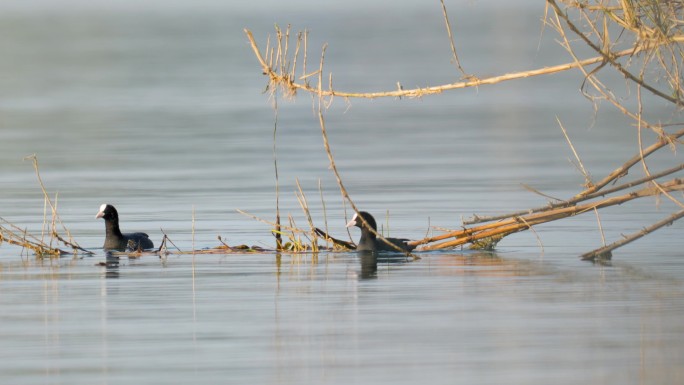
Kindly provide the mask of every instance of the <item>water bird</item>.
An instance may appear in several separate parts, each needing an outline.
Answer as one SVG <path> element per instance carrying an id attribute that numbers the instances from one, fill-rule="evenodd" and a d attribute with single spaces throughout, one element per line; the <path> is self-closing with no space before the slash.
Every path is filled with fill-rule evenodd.
<path id="1" fill-rule="evenodd" d="M 367 212 L 362 211 L 358 213 L 355 213 L 352 219 L 347 223 L 346 227 L 350 227 L 355 226 L 361 228 L 361 237 L 357 245 L 356 250 L 361 251 L 380 252 L 378 251 L 401 252 L 409 252 L 416 247 L 408 244 L 409 239 L 399 238 L 383 238 L 392 245 L 388 245 L 385 241 L 378 239 L 376 235 L 377 231 L 377 227 L 376 222 L 373 216 Z M 372 232 L 368 226 L 370 226 L 373 230 Z M 364 224 L 363 219 L 368 225 Z"/>
<path id="2" fill-rule="evenodd" d="M 110 250 L 124 251 L 130 248 L 134 250 L 143 249 L 149 249 L 154 248 L 153 242 L 149 238 L 148 234 L 142 232 L 130 233 L 122 233 L 119 227 L 119 218 L 117 210 L 111 204 L 102 204 L 98 212 L 95 217 L 96 219 L 103 218 L 105 222 L 105 227 L 106 231 L 103 249 Z"/>

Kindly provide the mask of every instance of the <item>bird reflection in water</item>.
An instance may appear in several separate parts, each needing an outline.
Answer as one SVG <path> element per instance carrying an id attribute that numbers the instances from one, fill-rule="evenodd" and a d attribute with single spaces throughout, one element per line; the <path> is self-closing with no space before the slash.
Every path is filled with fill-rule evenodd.
<path id="1" fill-rule="evenodd" d="M 110 250 L 106 252 L 106 257 L 104 265 L 105 267 L 105 278 L 115 278 L 113 279 L 119 278 L 119 263 L 120 261 L 119 256 L 113 254 Z"/>
<path id="2" fill-rule="evenodd" d="M 367 251 L 357 252 L 361 268 L 359 278 L 362 279 L 376 279 L 378 275 L 378 265 L 385 266 L 396 266 L 405 264 L 411 261 L 411 257 L 403 254 L 397 253 L 386 254 Z"/>

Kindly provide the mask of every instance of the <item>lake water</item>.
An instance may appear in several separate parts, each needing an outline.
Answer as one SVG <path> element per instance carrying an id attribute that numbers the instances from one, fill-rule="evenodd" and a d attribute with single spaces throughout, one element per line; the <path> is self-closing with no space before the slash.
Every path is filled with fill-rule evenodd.
<path id="1" fill-rule="evenodd" d="M 249 27 L 263 49 L 276 24 L 309 31 L 310 63 L 317 63 L 321 45 L 327 42 L 326 65 L 338 90 L 375 91 L 450 83 L 461 77 L 453 65 L 439 5 L 405 1 L 388 10 L 379 2 L 346 1 L 344 6 L 305 1 L 225 5 L 220 2 L 136 2 L 9 0 L 0 5 L 0 217 L 34 234 L 41 234 L 44 201 L 28 155 L 37 154 L 43 183 L 57 204 L 61 219 L 79 244 L 94 251 L 94 256 L 42 260 L 12 245 L 0 244 L 0 382 L 4 384 L 238 383 L 537 384 L 675 384 L 684 382 L 684 270 L 680 222 L 616 251 L 612 264 L 596 265 L 577 260 L 578 255 L 602 245 L 596 217 L 586 214 L 505 238 L 492 255 L 459 250 L 419 253 L 420 259 L 392 258 L 368 261 L 352 253 L 289 254 L 285 253 L 183 254 L 112 260 L 102 251 L 103 223 L 93 218 L 102 202 L 118 207 L 124 231 L 147 231 L 157 245 L 165 233 L 183 251 L 219 246 L 218 236 L 228 243 L 274 247 L 270 226 L 236 212 L 237 208 L 270 221 L 275 217 L 274 112 L 261 71 L 242 30 Z M 567 198 L 580 191 L 583 181 L 555 118 L 561 119 L 589 171 L 598 180 L 638 151 L 635 129 L 605 102 L 596 115 L 591 103 L 580 95 L 581 74 L 574 72 L 411 99 L 337 100 L 325 113 L 330 143 L 345 184 L 356 204 L 373 213 L 389 235 L 420 239 L 434 226 L 459 229 L 463 217 L 511 212 L 545 204 L 547 200 L 522 188 L 524 183 L 552 196 Z M 482 77 L 557 64 L 571 60 L 555 42 L 555 32 L 541 27 L 544 5 L 530 0 L 502 9 L 483 2 L 447 2 L 461 61 L 466 71 Z M 294 101 L 279 98 L 276 140 L 281 212 L 302 227 L 308 226 L 294 194 L 298 179 L 307 197 L 315 223 L 346 239 L 345 209 L 327 160 L 310 96 L 300 93 Z M 677 208 L 670 201 L 650 198 L 601 211 L 601 223 L 608 243 L 661 219 Z M 667 153 L 648 161 L 653 171 L 681 163 L 682 155 Z M 651 113 L 667 122 L 674 114 L 657 104 Z M 629 176 L 642 175 L 639 166 Z"/>

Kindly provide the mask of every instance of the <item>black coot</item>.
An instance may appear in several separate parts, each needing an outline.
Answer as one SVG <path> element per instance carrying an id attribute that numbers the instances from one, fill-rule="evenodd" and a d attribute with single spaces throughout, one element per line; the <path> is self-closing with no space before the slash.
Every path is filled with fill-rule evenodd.
<path id="1" fill-rule="evenodd" d="M 377 231 L 376 221 L 371 214 L 362 211 L 354 215 L 350 222 L 345 227 L 349 227 L 355 226 L 361 228 L 361 237 L 357 245 L 356 251 L 365 251 L 376 252 L 380 251 L 399 252 L 399 251 L 408 252 L 414 249 L 416 246 L 407 245 L 408 239 L 398 238 L 383 238 L 396 247 L 393 247 L 382 240 L 376 238 L 376 234 L 367 227 L 365 225 L 359 216 L 361 216 L 372 229 Z"/>
<path id="2" fill-rule="evenodd" d="M 106 234 L 103 248 L 106 250 L 113 250 L 124 251 L 127 249 L 149 249 L 154 248 L 153 242 L 149 238 L 148 234 L 140 232 L 134 233 L 127 233 L 123 234 L 120 230 L 119 225 L 119 219 L 117 210 L 111 205 L 107 204 L 102 204 L 95 218 L 103 218 L 105 222 Z"/>

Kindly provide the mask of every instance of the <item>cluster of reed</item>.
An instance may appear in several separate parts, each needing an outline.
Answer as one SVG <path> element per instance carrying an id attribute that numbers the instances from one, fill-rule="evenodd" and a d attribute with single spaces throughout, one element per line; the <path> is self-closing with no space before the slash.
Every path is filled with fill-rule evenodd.
<path id="1" fill-rule="evenodd" d="M 648 92 L 664 103 L 673 107 L 673 117 L 680 116 L 684 101 L 683 75 L 684 1 L 631 0 L 563 1 L 562 6 L 555 0 L 547 0 L 545 24 L 558 33 L 560 42 L 573 61 L 553 66 L 485 78 L 466 73 L 458 57 L 447 9 L 442 0 L 442 9 L 453 58 L 463 79 L 454 83 L 411 89 L 398 88 L 393 90 L 361 93 L 333 89 L 332 74 L 324 75 L 325 44 L 322 48 L 319 63 L 313 70 L 307 68 L 308 50 L 307 32 L 299 32 L 292 44 L 290 27 L 284 30 L 276 27 L 275 40 L 268 40 L 265 51 L 260 50 L 251 32 L 245 32 L 263 72 L 268 78 L 268 89 L 275 98 L 279 93 L 291 99 L 301 90 L 313 95 L 318 107 L 318 116 L 325 148 L 342 194 L 354 210 L 358 211 L 346 190 L 335 165 L 327 136 L 323 111 L 332 103 L 334 97 L 371 99 L 378 98 L 422 97 L 462 88 L 490 85 L 505 81 L 552 74 L 573 69 L 581 71 L 585 77 L 581 93 L 596 104 L 603 99 L 633 121 L 637 129 L 639 152 L 597 183 L 593 181 L 585 170 L 586 188 L 568 200 L 555 200 L 546 206 L 488 218 L 476 216 L 464 223 L 461 229 L 412 242 L 423 250 L 432 250 L 469 244 L 490 249 L 505 235 L 529 229 L 538 224 L 566 218 L 648 196 L 664 196 L 681 209 L 634 234 L 583 255 L 584 259 L 611 258 L 611 251 L 677 220 L 684 216 L 684 202 L 672 192 L 684 190 L 684 183 L 678 178 L 661 181 L 684 169 L 683 163 L 664 170 L 652 171 L 645 158 L 663 148 L 675 151 L 680 145 L 684 130 L 667 131 L 684 125 L 680 122 L 648 122 L 641 92 Z M 630 107 L 627 96 L 617 95 L 601 76 L 608 69 L 618 72 L 636 89 L 636 107 Z M 629 169 L 641 164 L 646 177 L 625 182 Z M 650 130 L 658 136 L 656 142 L 646 147 L 642 141 L 642 130 Z M 582 59 L 576 53 L 576 44 L 592 49 L 597 55 Z M 583 164 L 563 128 L 579 165 Z M 279 213 L 274 226 L 280 229 Z M 606 186 L 619 181 L 623 183 L 612 187 Z"/>
<path id="2" fill-rule="evenodd" d="M 266 224 L 272 227 L 272 232 L 277 241 L 276 249 L 280 251 L 299 252 L 340 251 L 354 249 L 354 244 L 336 238 L 330 235 L 327 230 L 328 226 L 326 207 L 323 191 L 320 181 L 318 187 L 321 205 L 323 212 L 324 230 L 316 226 L 311 213 L 309 201 L 298 180 L 296 180 L 297 189 L 295 193 L 298 202 L 309 227 L 299 226 L 292 215 L 287 215 L 287 224 L 283 224 L 279 222 L 278 216 L 275 222 L 272 222 L 240 210 L 237 211 L 246 216 Z"/>
<path id="3" fill-rule="evenodd" d="M 37 156 L 35 154 L 25 158 L 25 160 L 31 160 L 33 165 L 39 185 L 43 193 L 44 199 L 44 204 L 43 223 L 40 236 L 34 235 L 0 217 L 0 245 L 4 242 L 33 251 L 37 257 L 58 257 L 67 254 L 75 254 L 79 252 L 87 254 L 91 254 L 91 252 L 80 247 L 73 239 L 69 231 L 63 223 L 57 211 L 57 195 L 53 202 L 46 190 L 40 175 Z M 67 250 L 59 248 L 60 243 L 68 248 Z M 62 231 L 65 234 L 67 239 L 61 235 Z M 48 217 L 48 210 L 51 212 Z"/>

